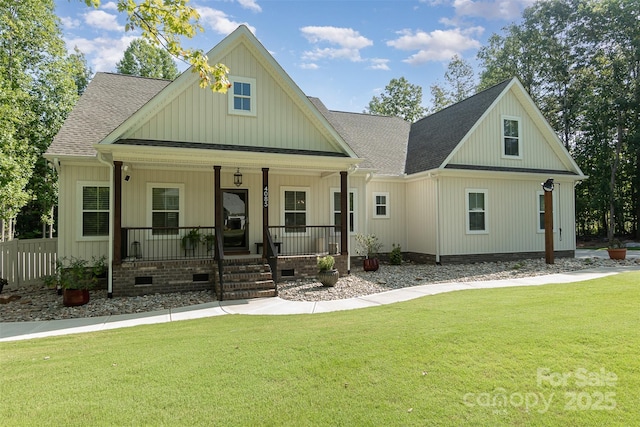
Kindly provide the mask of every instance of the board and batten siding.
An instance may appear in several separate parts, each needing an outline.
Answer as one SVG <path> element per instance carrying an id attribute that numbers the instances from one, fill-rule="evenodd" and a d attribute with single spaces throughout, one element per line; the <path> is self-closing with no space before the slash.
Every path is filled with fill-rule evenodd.
<path id="1" fill-rule="evenodd" d="M 535 180 L 458 178 L 442 178 L 440 185 L 441 194 L 440 201 L 441 212 L 447 212 L 447 215 L 441 215 L 441 255 L 479 254 L 484 253 L 507 253 L 545 251 L 545 233 L 538 230 L 539 218 L 537 199 L 542 186 Z M 562 228 L 562 236 L 558 230 L 554 234 L 554 250 L 575 250 L 574 211 L 575 213 L 573 181 L 562 181 L 557 178 L 555 193 L 556 204 L 554 208 L 557 220 L 556 228 Z M 466 189 L 486 190 L 486 216 L 487 234 L 467 234 L 466 229 Z"/>
<path id="2" fill-rule="evenodd" d="M 437 229 L 436 200 L 436 180 L 433 178 L 426 178 L 418 180 L 406 182 L 406 224 L 404 224 L 405 232 L 407 236 L 407 242 L 406 251 L 434 255 L 436 254 Z"/>
<path id="3" fill-rule="evenodd" d="M 400 245 L 403 251 L 407 251 L 407 230 L 405 226 L 407 219 L 405 189 L 405 185 L 404 181 L 378 180 L 374 179 L 367 184 L 366 205 L 368 229 L 368 234 L 375 234 L 379 239 L 382 244 L 381 252 L 386 253 L 390 252 L 393 248 L 393 244 Z M 388 218 L 375 218 L 375 193 L 387 193 L 389 197 L 387 201 Z"/>
<path id="4" fill-rule="evenodd" d="M 290 92 L 284 90 L 280 82 L 252 53 L 246 45 L 240 44 L 220 60 L 232 69 L 232 76 L 252 78 L 256 80 L 255 90 L 256 116 L 247 116 L 228 114 L 228 95 L 201 89 L 196 80 L 173 98 L 165 100 L 168 103 L 122 137 L 126 138 L 182 142 L 191 142 L 260 147 L 338 152 L 338 149 L 330 144 L 319 123 L 310 113 L 301 107 L 301 100 L 294 100 Z"/>
<path id="5" fill-rule="evenodd" d="M 92 239 L 82 238 L 81 233 L 82 218 L 81 213 L 81 194 L 78 194 L 78 183 L 89 183 L 109 186 L 110 168 L 98 162 L 90 162 L 85 166 L 72 165 L 63 163 L 59 174 L 58 219 L 58 259 L 70 258 L 72 257 L 89 260 L 93 257 L 99 257 L 108 253 L 108 237 L 103 237 Z"/>
<path id="6" fill-rule="evenodd" d="M 569 170 L 569 165 L 563 164 L 557 154 L 551 147 L 534 121 L 515 95 L 511 91 L 506 93 L 478 126 L 448 163 L 455 164 L 491 166 L 518 168 Z M 522 154 L 521 159 L 502 158 L 503 142 L 503 119 L 506 115 L 509 119 L 515 117 L 520 120 L 520 137 Z"/>

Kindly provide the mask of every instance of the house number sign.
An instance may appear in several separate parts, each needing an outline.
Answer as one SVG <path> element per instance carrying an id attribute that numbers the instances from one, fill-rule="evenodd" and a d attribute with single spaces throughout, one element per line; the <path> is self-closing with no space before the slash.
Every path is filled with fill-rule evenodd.
<path id="1" fill-rule="evenodd" d="M 263 190 L 263 207 L 266 208 L 269 206 L 269 193 L 268 186 L 265 186 Z"/>

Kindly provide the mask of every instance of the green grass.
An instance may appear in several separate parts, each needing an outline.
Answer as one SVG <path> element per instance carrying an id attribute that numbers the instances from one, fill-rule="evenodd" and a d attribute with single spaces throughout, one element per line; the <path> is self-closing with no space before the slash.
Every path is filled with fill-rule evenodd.
<path id="1" fill-rule="evenodd" d="M 377 426 L 388 425 L 527 425 L 635 425 L 640 416 L 640 273 L 631 273 L 575 284 L 454 292 L 376 308 L 324 314 L 287 316 L 229 316 L 35 340 L 0 344 L 2 375 L 0 418 L 5 425 L 165 425 L 214 426 L 291 425 Z M 571 375 L 563 386 L 538 378 L 539 368 L 554 381 L 562 374 Z M 596 385 L 604 369 L 605 376 L 616 375 L 616 384 Z M 501 395 L 507 395 L 507 404 L 499 405 Z M 583 385 L 581 376 L 587 376 L 591 385 Z M 539 399 L 552 400 L 547 409 Z"/>

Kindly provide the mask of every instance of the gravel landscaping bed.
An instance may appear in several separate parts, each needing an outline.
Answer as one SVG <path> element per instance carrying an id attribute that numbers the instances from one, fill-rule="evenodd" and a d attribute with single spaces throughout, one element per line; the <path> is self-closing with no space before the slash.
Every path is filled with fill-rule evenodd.
<path id="1" fill-rule="evenodd" d="M 634 260 L 618 261 L 597 258 L 581 259 L 555 259 L 555 265 L 546 265 L 544 259 L 503 262 L 437 266 L 407 263 L 400 266 L 382 265 L 377 272 L 365 272 L 355 267 L 350 276 L 340 278 L 335 287 L 328 288 L 313 279 L 282 283 L 278 285 L 279 297 L 287 300 L 304 301 L 321 301 L 343 299 L 368 295 L 389 290 L 419 285 L 449 282 L 462 282 L 504 279 L 535 276 L 580 270 L 599 267 L 614 267 L 638 265 Z M 5 288 L 2 295 L 14 295 L 20 298 L 0 306 L 0 322 L 54 320 L 85 317 L 94 317 L 145 312 L 188 306 L 215 301 L 215 296 L 210 291 L 150 295 L 138 297 L 107 298 L 106 290 L 92 291 L 90 303 L 79 307 L 63 307 L 62 297 L 57 295 L 55 291 L 41 286 L 34 286 L 17 289 Z"/>

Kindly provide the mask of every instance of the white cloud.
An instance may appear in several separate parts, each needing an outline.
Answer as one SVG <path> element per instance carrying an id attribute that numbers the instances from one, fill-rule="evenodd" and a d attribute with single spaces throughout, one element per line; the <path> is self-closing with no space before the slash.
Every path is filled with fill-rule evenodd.
<path id="1" fill-rule="evenodd" d="M 489 0 L 485 1 L 465 0 L 454 0 L 453 5 L 457 16 L 479 17 L 490 20 L 511 20 L 519 18 L 525 8 L 532 5 L 537 0 Z"/>
<path id="2" fill-rule="evenodd" d="M 122 59 L 124 52 L 131 42 L 138 37 L 132 36 L 123 36 L 117 39 L 105 37 L 99 37 L 94 39 L 78 38 L 64 40 L 71 53 L 74 47 L 78 47 L 80 51 L 84 53 L 89 59 L 91 68 L 94 72 L 103 71 L 111 72 L 115 71 L 116 63 Z"/>
<path id="3" fill-rule="evenodd" d="M 362 61 L 360 53 L 360 49 L 373 45 L 372 41 L 362 36 L 355 30 L 347 28 L 308 26 L 300 29 L 304 37 L 312 44 L 321 44 L 326 43 L 332 45 L 337 45 L 337 47 L 317 47 L 310 51 L 304 51 L 302 59 L 311 62 L 323 59 L 345 59 L 354 62 Z"/>
<path id="4" fill-rule="evenodd" d="M 71 18 L 72 17 L 60 17 L 60 21 L 64 29 L 72 29 L 79 28 L 81 24 L 79 20 Z"/>
<path id="5" fill-rule="evenodd" d="M 388 67 L 389 59 L 374 58 L 370 59 L 371 65 L 367 68 L 375 70 L 381 70 L 386 71 L 390 70 L 389 65 Z"/>
<path id="6" fill-rule="evenodd" d="M 304 63 L 300 64 L 300 66 L 301 69 L 311 70 L 315 70 L 319 69 L 319 66 L 317 64 L 313 63 Z"/>
<path id="7" fill-rule="evenodd" d="M 125 30 L 124 26 L 118 24 L 116 15 L 110 14 L 101 10 L 93 10 L 88 12 L 83 15 L 85 23 L 89 26 L 105 30 L 112 31 L 117 31 L 121 32 Z"/>
<path id="8" fill-rule="evenodd" d="M 111 1 L 106 3 L 101 6 L 101 9 L 108 10 L 118 11 L 117 5 L 115 2 Z"/>
<path id="9" fill-rule="evenodd" d="M 338 45 L 344 48 L 359 49 L 373 45 L 372 41 L 359 34 L 359 32 L 349 28 L 341 28 L 329 26 L 320 27 L 318 26 L 308 26 L 300 29 L 307 40 L 315 44 L 325 42 Z"/>
<path id="10" fill-rule="evenodd" d="M 226 36 L 235 30 L 242 24 L 246 25 L 255 35 L 255 27 L 251 26 L 246 23 L 243 23 L 231 20 L 224 12 L 207 7 L 195 7 L 200 15 L 200 20 L 202 25 L 210 28 L 217 33 Z"/>
<path id="11" fill-rule="evenodd" d="M 450 30 L 436 30 L 429 33 L 419 30 L 413 32 L 410 30 L 404 30 L 398 33 L 402 36 L 394 40 L 387 42 L 387 45 L 398 49 L 407 51 L 416 50 L 419 51 L 403 61 L 415 65 L 433 61 L 441 61 L 450 60 L 453 55 L 460 54 L 466 50 L 480 48 L 481 43 L 472 37 L 481 34 L 484 29 L 481 27 L 473 27 L 468 29 L 462 30 L 458 28 Z"/>
<path id="12" fill-rule="evenodd" d="M 250 10 L 254 12 L 260 12 L 262 11 L 261 6 L 257 4 L 256 0 L 238 0 L 238 3 L 244 8 Z"/>

